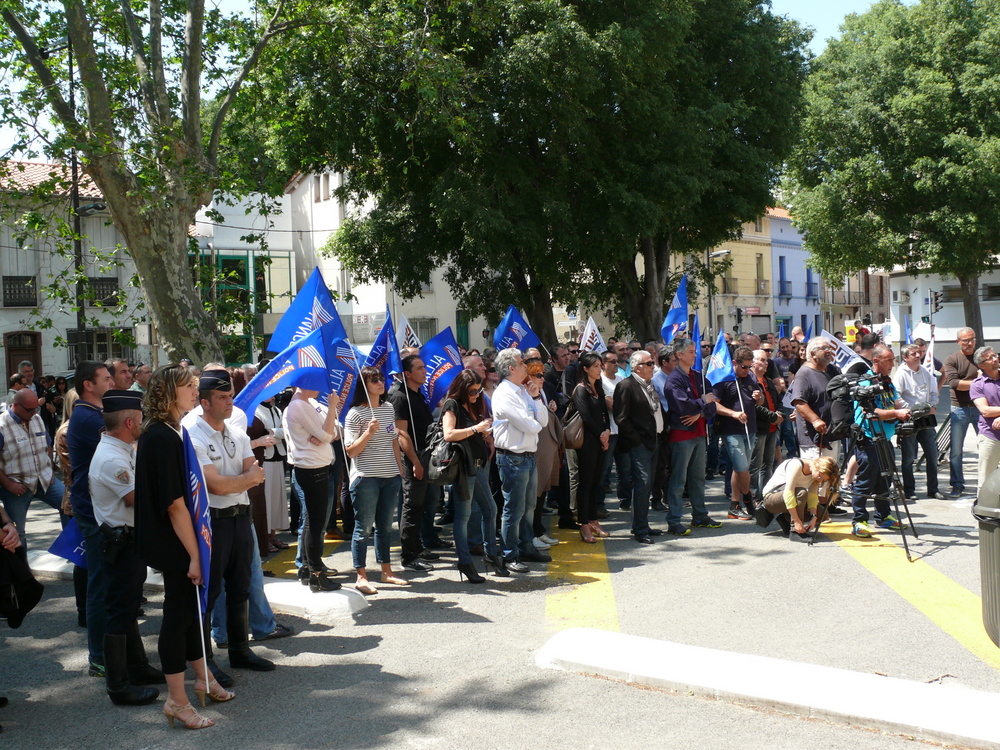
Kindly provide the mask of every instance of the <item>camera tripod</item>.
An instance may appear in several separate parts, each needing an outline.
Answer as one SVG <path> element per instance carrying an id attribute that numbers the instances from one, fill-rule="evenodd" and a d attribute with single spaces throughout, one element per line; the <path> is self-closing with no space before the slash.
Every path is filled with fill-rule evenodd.
<path id="1" fill-rule="evenodd" d="M 891 503 L 896 516 L 901 522 L 900 531 L 906 556 L 909 562 L 913 561 L 908 545 L 906 529 L 908 525 L 915 539 L 919 538 L 907 504 L 899 472 L 895 460 L 894 448 L 886 432 L 884 423 L 876 416 L 874 402 L 860 402 L 865 420 L 872 426 L 873 437 L 869 439 L 874 446 L 879 476 L 886 480 L 889 487 L 889 494 L 887 498 L 871 495 L 870 500 L 885 499 Z M 901 501 L 906 519 L 904 523 L 900 513 L 900 503 Z M 843 492 L 853 497 L 857 494 L 852 490 Z"/>

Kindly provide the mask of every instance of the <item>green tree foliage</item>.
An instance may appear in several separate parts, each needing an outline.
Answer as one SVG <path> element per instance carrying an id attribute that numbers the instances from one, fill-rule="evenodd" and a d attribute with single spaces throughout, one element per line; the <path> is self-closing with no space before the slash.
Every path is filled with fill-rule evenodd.
<path id="1" fill-rule="evenodd" d="M 966 322 L 983 339 L 977 279 L 981 273 L 995 267 L 1000 219 L 1000 7 L 995 3 L 966 0 L 927 0 L 908 6 L 893 0 L 883 0 L 863 15 L 849 17 L 840 38 L 832 41 L 815 63 L 807 85 L 807 107 L 802 140 L 789 163 L 787 194 L 795 222 L 802 228 L 816 267 L 826 276 L 837 276 L 872 267 L 887 269 L 902 265 L 909 273 L 932 272 L 956 277 L 963 286 Z"/>
<path id="2" fill-rule="evenodd" d="M 329 246 L 360 279 L 392 280 L 402 296 L 415 296 L 434 268 L 445 266 L 447 279 L 461 307 L 496 320 L 511 300 L 521 306 L 542 338 L 554 338 L 551 303 L 609 309 L 641 338 L 655 338 L 678 275 L 671 273 L 672 256 L 695 254 L 731 235 L 768 206 L 782 160 L 791 148 L 806 65 L 802 30 L 752 0 L 489 0 L 418 3 L 393 0 L 341 2 L 338 25 L 282 38 L 256 76 L 276 117 L 269 144 L 285 167 L 334 168 L 345 173 L 343 196 L 359 206 Z"/>

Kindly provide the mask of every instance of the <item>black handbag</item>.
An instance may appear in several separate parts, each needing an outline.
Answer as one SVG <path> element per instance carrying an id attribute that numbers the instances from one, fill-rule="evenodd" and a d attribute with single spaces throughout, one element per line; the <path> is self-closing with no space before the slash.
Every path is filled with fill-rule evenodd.
<path id="1" fill-rule="evenodd" d="M 27 563 L 17 554 L 6 549 L 0 548 L 0 617 L 5 617 L 9 626 L 15 629 L 21 625 L 25 617 L 41 600 L 44 588 L 34 577 Z"/>
<path id="2" fill-rule="evenodd" d="M 427 470 L 425 474 L 426 482 L 437 485 L 449 485 L 457 481 L 463 456 L 457 445 L 444 440 L 443 427 L 440 420 L 431 424 L 428 429 L 425 453 L 427 457 Z"/>

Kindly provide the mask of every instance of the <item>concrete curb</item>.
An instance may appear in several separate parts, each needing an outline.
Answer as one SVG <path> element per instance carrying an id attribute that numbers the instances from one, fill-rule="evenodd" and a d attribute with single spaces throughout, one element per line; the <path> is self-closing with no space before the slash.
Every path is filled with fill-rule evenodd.
<path id="1" fill-rule="evenodd" d="M 1000 748 L 1000 728 L 995 719 L 999 696 L 954 685 L 929 684 L 827 667 L 685 645 L 606 631 L 578 628 L 565 630 L 553 636 L 536 654 L 536 663 L 541 667 L 602 676 L 631 683 L 710 697 L 929 740 L 979 748 Z"/>
<path id="2" fill-rule="evenodd" d="M 274 612 L 319 619 L 350 617 L 369 606 L 366 597 L 352 588 L 343 588 L 337 591 L 314 594 L 308 588 L 288 579 L 265 579 L 264 586 L 265 595 Z M 66 560 L 44 551 L 34 550 L 28 553 L 29 566 L 37 578 L 55 580 L 72 580 L 73 565 Z M 163 588 L 161 575 L 149 568 L 145 586 L 146 590 L 160 592 Z"/>

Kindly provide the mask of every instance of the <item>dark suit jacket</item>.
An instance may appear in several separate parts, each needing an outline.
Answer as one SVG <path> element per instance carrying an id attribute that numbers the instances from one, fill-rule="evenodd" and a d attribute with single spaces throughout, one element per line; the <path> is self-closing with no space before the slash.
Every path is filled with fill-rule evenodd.
<path id="1" fill-rule="evenodd" d="M 619 430 L 616 451 L 625 452 L 641 444 L 651 451 L 656 448 L 656 422 L 643 388 L 633 377 L 629 376 L 615 387 L 613 399 L 613 414 Z"/>

